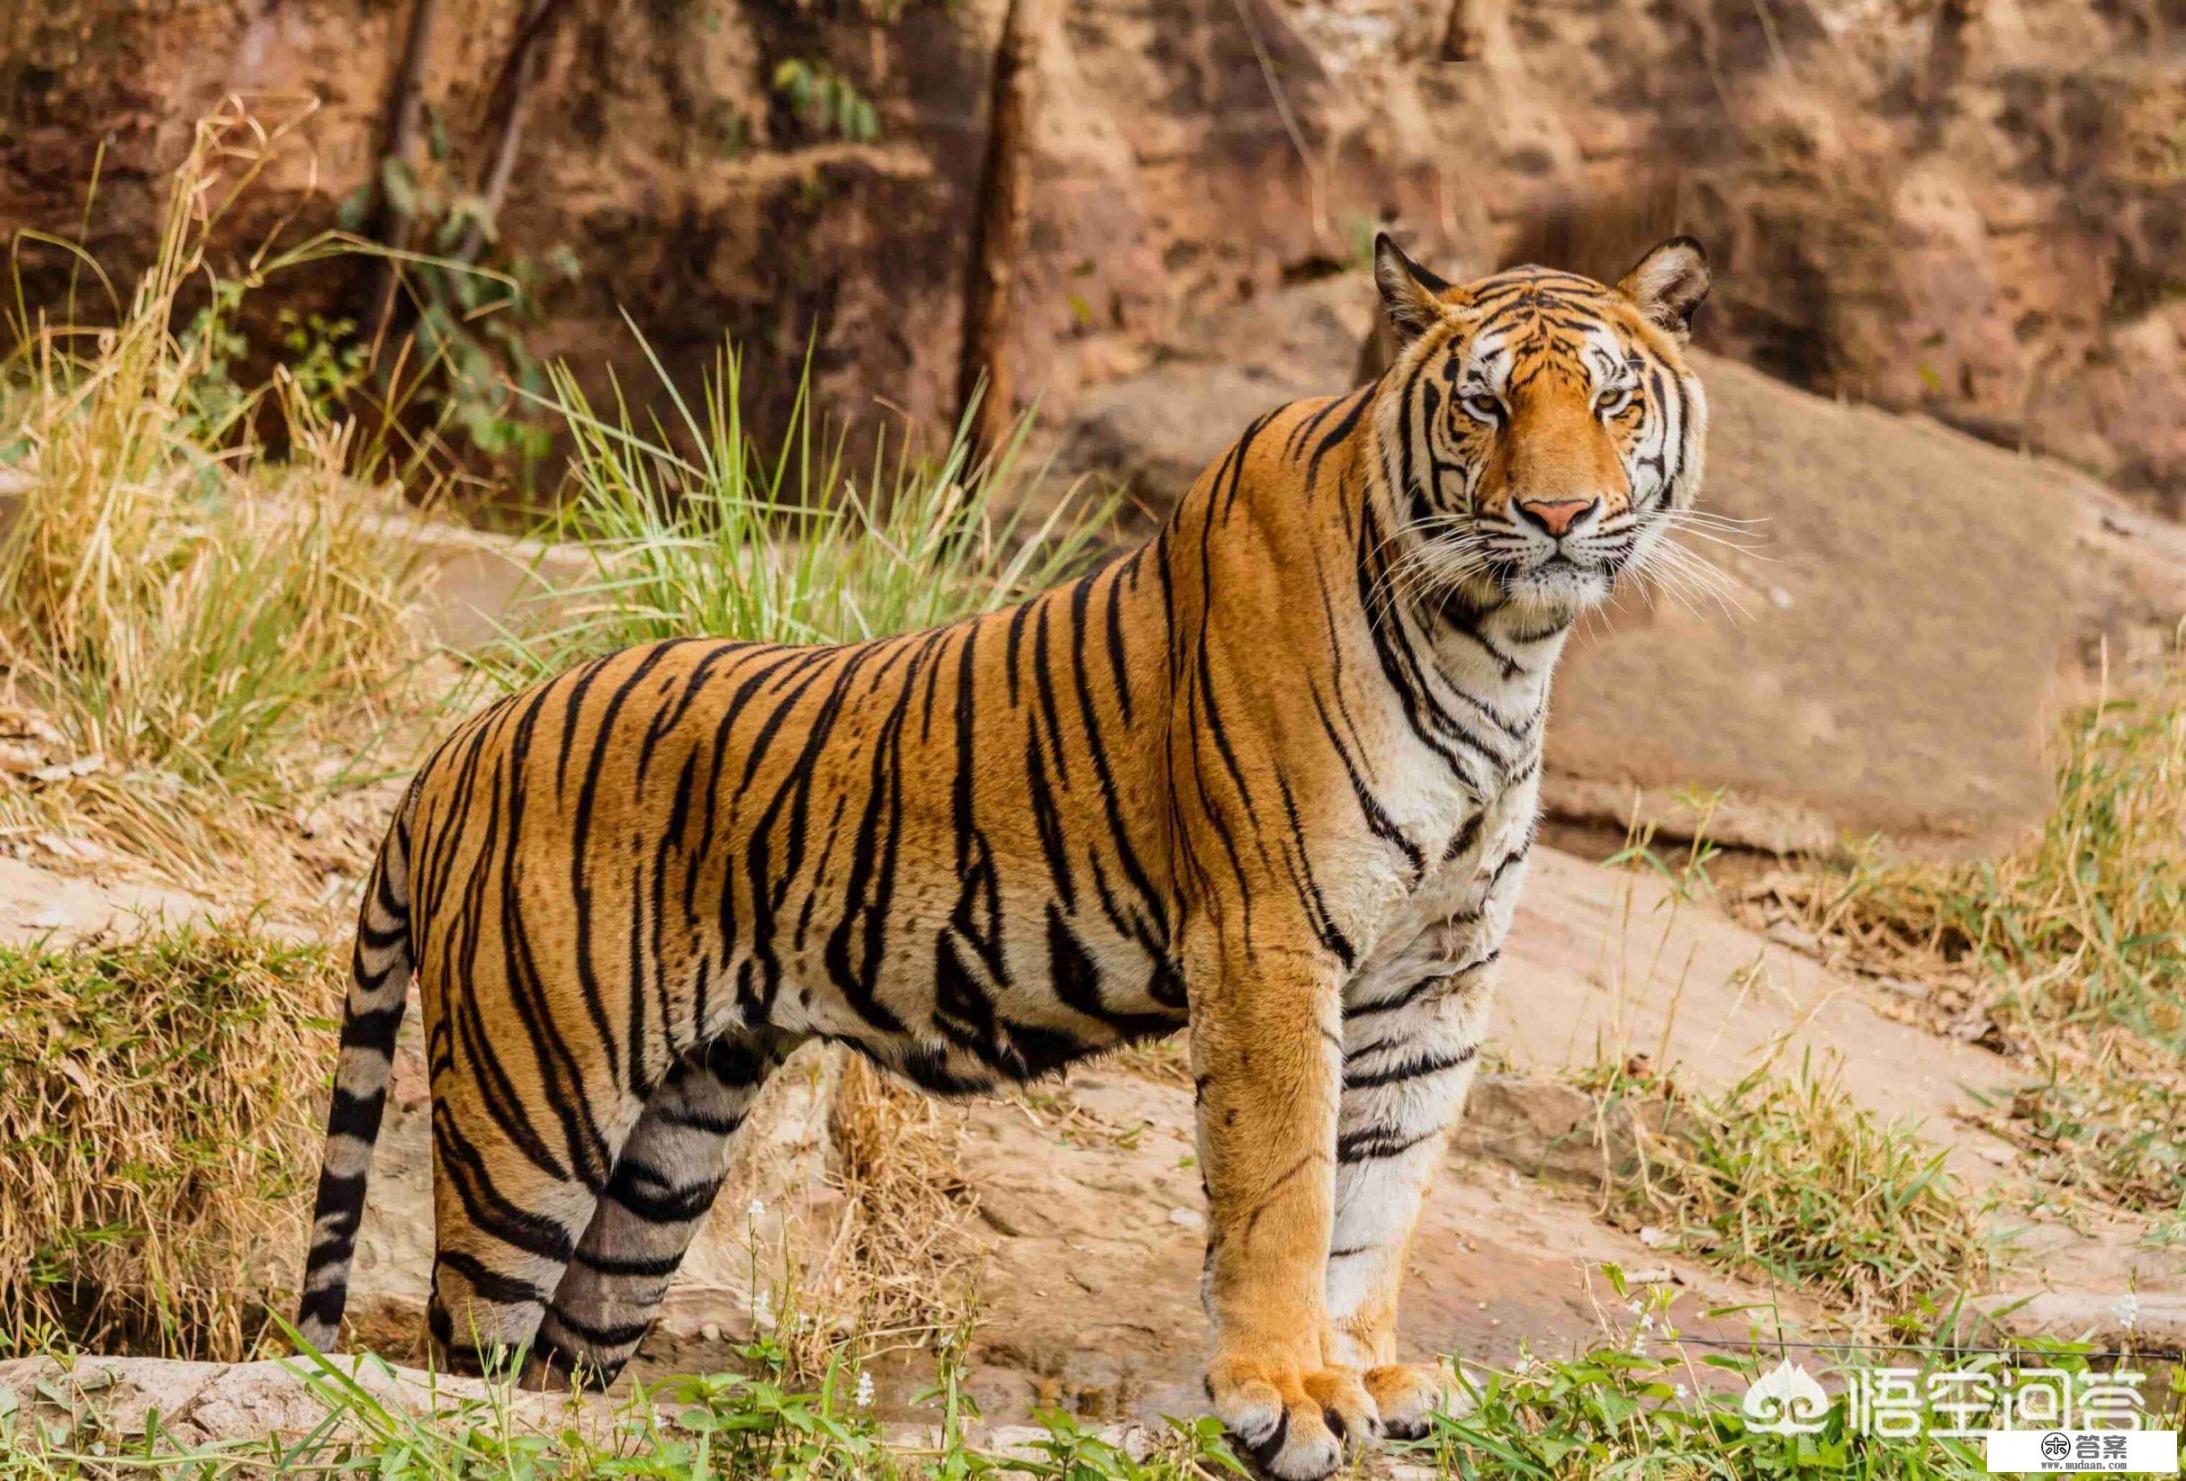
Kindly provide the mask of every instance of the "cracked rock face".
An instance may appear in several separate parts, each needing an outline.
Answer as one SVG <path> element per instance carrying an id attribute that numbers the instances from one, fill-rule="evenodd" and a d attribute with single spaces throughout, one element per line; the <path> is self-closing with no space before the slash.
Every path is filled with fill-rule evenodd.
<path id="1" fill-rule="evenodd" d="M 1351 262 L 1373 222 L 1397 221 L 1431 261 L 1471 269 L 1520 255 L 1611 276 L 1674 224 L 1708 242 L 1718 279 L 1701 343 L 1811 390 L 1928 412 L 1996 442 L 2060 454 L 2154 508 L 2186 509 L 2186 357 L 2177 353 L 2186 202 L 2175 128 L 2186 98 L 2174 19 L 2146 0 L 1941 0 L 1932 6 L 1691 0 L 1638 9 L 1571 0 L 1260 0 L 1241 6 L 1124 0 L 1072 10 L 1045 51 L 1030 248 L 1018 278 L 1020 389 L 1052 416 L 1093 384 L 1147 366 L 1185 320 Z M 636 388 L 652 382 L 617 313 L 626 306 L 675 374 L 700 372 L 726 331 L 752 352 L 746 379 L 764 394 L 818 336 L 812 365 L 823 394 L 862 413 L 876 395 L 922 419 L 950 416 L 963 248 L 981 153 L 985 75 L 1003 0 L 906 7 L 890 23 L 735 1 L 588 16 L 558 38 L 500 228 L 539 262 L 566 246 L 576 272 L 541 283 L 539 349 Z M 317 98 L 317 108 L 231 220 L 233 243 L 249 246 L 292 210 L 300 233 L 332 224 L 336 205 L 369 179 L 406 7 L 69 0 L 0 19 L 0 53 L 22 58 L 0 151 L 0 218 L 76 235 L 95 148 L 107 143 L 89 243 L 117 279 L 139 266 L 191 121 L 232 91 Z M 428 97 L 461 151 L 521 10 L 514 0 L 444 0 L 426 75 Z M 872 145 L 809 132 L 777 105 L 770 79 L 787 60 L 824 61 L 875 103 L 882 133 Z M 339 310 L 346 266 L 283 276 L 289 308 Z M 32 254 L 30 288 L 67 273 Z"/>
<path id="2" fill-rule="evenodd" d="M 0 1361 L 0 1389 L 13 1394 L 21 1421 L 37 1422 L 48 1432 L 129 1441 L 156 1432 L 177 1448 L 270 1437 L 293 1441 L 312 1434 L 325 1422 L 329 1408 L 316 1387 L 329 1381 L 301 1358 L 235 1364 L 192 1362 L 156 1358 L 82 1357 L 65 1362 L 45 1357 Z M 365 1359 L 333 1359 L 342 1376 L 392 1412 L 411 1414 L 443 1412 L 488 1396 L 488 1386 L 477 1380 L 426 1374 Z M 599 1406 L 565 1396 L 521 1393 L 504 1396 L 517 1422 L 541 1423 Z"/>

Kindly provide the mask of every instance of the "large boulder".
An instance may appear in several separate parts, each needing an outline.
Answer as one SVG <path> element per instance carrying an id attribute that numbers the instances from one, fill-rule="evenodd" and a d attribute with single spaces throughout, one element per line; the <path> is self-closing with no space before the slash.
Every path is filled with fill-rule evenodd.
<path id="1" fill-rule="evenodd" d="M 1744 521 L 1741 551 L 1686 535 L 1679 543 L 1722 569 L 1732 586 L 1723 604 L 1698 592 L 1654 594 L 1581 629 L 1560 677 L 1550 738 L 1550 763 L 1557 775 L 1630 789 L 1726 788 L 1755 828 L 1754 804 L 1770 810 L 1760 842 L 1825 842 L 1834 830 L 1962 838 L 2005 832 L 2042 815 L 2050 793 L 2040 749 L 2052 726 L 2050 701 L 2074 603 L 2069 568 L 2078 480 L 2056 466 L 2001 451 L 1928 421 L 1814 398 L 1729 361 L 1700 357 L 1712 407 L 1707 508 Z"/>

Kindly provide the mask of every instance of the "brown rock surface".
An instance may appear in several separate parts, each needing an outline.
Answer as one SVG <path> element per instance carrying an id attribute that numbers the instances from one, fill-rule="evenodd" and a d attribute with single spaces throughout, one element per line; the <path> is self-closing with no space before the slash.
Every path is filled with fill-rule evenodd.
<path id="1" fill-rule="evenodd" d="M 1927 419 L 1813 397 L 1718 356 L 1698 355 L 1713 411 L 1703 508 L 1749 522 L 1728 546 L 1687 535 L 1682 543 L 1724 569 L 1728 605 L 1696 592 L 1687 602 L 1632 595 L 1576 638 L 1558 676 L 1549 740 L 1551 809 L 1565 816 L 1622 825 L 1639 797 L 1648 815 L 1671 816 L 1684 787 L 1728 788 L 1713 835 L 1763 847 L 1831 848 L 1848 833 L 1959 847 L 1997 841 L 2039 818 L 2049 799 L 2044 746 L 2063 701 L 2081 695 L 2106 646 L 2114 668 L 2146 663 L 2186 610 L 2186 541 L 2056 461 L 2005 452 Z M 1335 278 L 1230 309 L 1195 327 L 1173 359 L 1087 393 L 1059 445 L 1059 467 L 1113 471 L 1149 509 L 1159 510 L 1255 416 L 1284 400 L 1343 389 L 1371 310 L 1364 281 Z"/>
<path id="2" fill-rule="evenodd" d="M 81 939 L 203 920 L 216 912 L 214 907 L 202 899 L 156 885 L 121 881 L 101 882 L 81 869 L 66 873 L 14 858 L 0 857 L 0 941 L 11 943 L 49 942 L 57 948 Z M 87 841 L 61 839 L 58 843 L 74 843 L 77 848 L 91 847 Z"/>
<path id="3" fill-rule="evenodd" d="M 2052 730 L 2057 665 L 2073 619 L 2072 539 L 2083 510 L 2065 470 L 1991 447 L 1932 423 L 1812 398 L 1737 364 L 1703 358 L 1712 416 L 1705 506 L 1744 521 L 1750 554 L 1686 537 L 1683 544 L 1720 565 L 1736 585 L 1741 612 L 1727 612 L 1702 595 L 1685 602 L 1641 599 L 1580 632 L 1560 669 L 1548 754 L 1556 773 L 1663 790 L 1689 782 L 1783 804 L 1825 820 L 1832 830 L 1991 841 L 2041 817 L 2051 794 L 2040 748 Z"/>
<path id="4" fill-rule="evenodd" d="M 69 1360 L 35 1357 L 0 1361 L 0 1387 L 16 1399 L 23 1416 L 66 1438 L 74 1434 L 135 1441 L 154 1434 L 175 1449 L 275 1438 L 293 1442 L 315 1435 L 337 1404 L 328 1400 L 350 1384 L 395 1415 L 447 1415 L 491 1401 L 506 1403 L 512 1430 L 547 1429 L 571 1418 L 580 1422 L 601 1408 L 550 1394 L 498 1394 L 480 1381 L 393 1367 L 370 1358 L 334 1358 L 339 1378 L 300 1358 L 228 1364 L 134 1357 L 87 1357 Z M 350 1421 L 324 1437 L 370 1440 L 370 1428 Z"/>

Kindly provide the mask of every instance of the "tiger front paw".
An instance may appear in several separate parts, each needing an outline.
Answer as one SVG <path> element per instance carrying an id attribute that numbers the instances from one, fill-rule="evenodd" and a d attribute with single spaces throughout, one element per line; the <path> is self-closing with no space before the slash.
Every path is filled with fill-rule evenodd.
<path id="1" fill-rule="evenodd" d="M 1332 1473 L 1342 1461 L 1345 1445 L 1365 1446 L 1378 1440 L 1383 1429 L 1375 1401 L 1355 1370 L 1335 1367 L 1308 1369 L 1284 1352 L 1228 1352 L 1209 1365 L 1208 1388 L 1215 1414 L 1264 1471 L 1284 1481 L 1315 1481 Z"/>
<path id="2" fill-rule="evenodd" d="M 1436 1364 L 1386 1364 L 1367 1370 L 1363 1381 L 1379 1412 L 1384 1433 L 1394 1439 L 1409 1441 L 1426 1437 L 1432 1416 L 1436 1411 L 1454 1412 L 1455 1393 L 1443 1370 Z"/>

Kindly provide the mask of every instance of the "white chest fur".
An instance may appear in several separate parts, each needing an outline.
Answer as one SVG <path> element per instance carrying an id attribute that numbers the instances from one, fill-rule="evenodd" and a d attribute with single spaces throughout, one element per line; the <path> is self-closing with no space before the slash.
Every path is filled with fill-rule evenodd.
<path id="1" fill-rule="evenodd" d="M 1429 974 L 1461 972 L 1492 958 L 1506 936 L 1523 880 L 1538 804 L 1538 775 L 1530 771 L 1467 818 L 1460 818 L 1436 844 L 1416 884 L 1382 891 L 1379 916 L 1346 993 L 1347 1001 L 1373 1000 Z"/>

